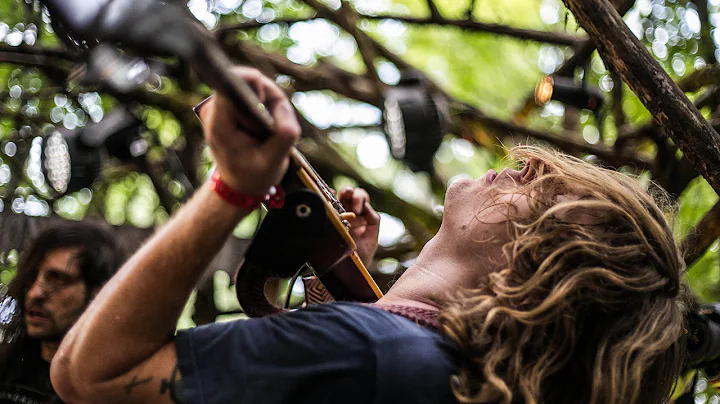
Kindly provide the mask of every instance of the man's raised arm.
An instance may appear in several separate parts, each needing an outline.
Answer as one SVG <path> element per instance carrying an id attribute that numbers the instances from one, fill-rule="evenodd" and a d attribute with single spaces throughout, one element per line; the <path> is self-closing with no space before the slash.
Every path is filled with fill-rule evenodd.
<path id="1" fill-rule="evenodd" d="M 176 358 L 172 340 L 177 321 L 188 297 L 208 264 L 219 250 L 236 225 L 250 210 L 235 206 L 222 198 L 207 182 L 195 194 L 192 199 L 125 264 L 118 273 L 101 291 L 65 338 L 52 364 L 51 377 L 57 392 L 66 402 L 139 403 L 147 402 L 158 403 L 181 402 L 172 393 L 171 385 L 178 379 Z M 263 144 L 242 133 L 242 119 L 224 98 L 216 96 L 201 111 L 206 140 L 215 158 L 216 172 L 229 188 L 250 195 L 262 195 L 281 180 L 288 166 L 290 149 L 299 138 L 300 130 L 291 105 L 281 90 L 271 80 L 254 70 L 237 67 L 237 72 L 251 85 L 276 121 L 275 133 Z"/>

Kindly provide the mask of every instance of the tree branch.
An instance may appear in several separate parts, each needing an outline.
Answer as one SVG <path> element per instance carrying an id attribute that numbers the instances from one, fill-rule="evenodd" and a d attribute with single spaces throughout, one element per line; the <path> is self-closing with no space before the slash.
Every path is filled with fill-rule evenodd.
<path id="1" fill-rule="evenodd" d="M 161 204 L 168 214 L 171 215 L 173 211 L 173 207 L 178 204 L 178 201 L 172 196 L 163 180 L 163 173 L 161 168 L 156 164 L 149 161 L 146 156 L 141 156 L 134 160 L 140 172 L 147 174 L 151 181 L 155 190 L 158 195 Z"/>
<path id="2" fill-rule="evenodd" d="M 573 13 L 579 23 L 594 40 L 604 61 L 616 71 L 636 94 L 692 164 L 708 181 L 715 190 L 720 192 L 720 137 L 658 63 L 648 52 L 644 45 L 634 36 L 615 9 L 605 0 L 564 0 L 565 4 Z"/>
<path id="3" fill-rule="evenodd" d="M 367 71 L 366 76 L 372 81 L 378 92 L 382 93 L 385 86 L 379 78 L 377 71 L 374 64 L 374 58 L 376 53 L 375 48 L 367 35 L 356 26 L 357 14 L 346 1 L 341 0 L 341 8 L 336 12 L 317 0 L 302 0 L 311 7 L 316 10 L 318 16 L 322 16 L 338 25 L 351 35 L 352 35 L 358 45 L 358 49 L 366 67 Z"/>
<path id="4" fill-rule="evenodd" d="M 233 33 L 239 31 L 244 31 L 257 29 L 269 24 L 279 24 L 292 25 L 299 22 L 306 22 L 318 19 L 320 17 L 314 16 L 308 17 L 289 17 L 276 19 L 268 22 L 259 22 L 255 19 L 234 24 L 220 25 L 214 32 L 215 36 L 221 41 Z"/>
<path id="5" fill-rule="evenodd" d="M 15 47 L 7 45 L 0 45 L 0 52 L 6 52 L 10 54 L 14 54 L 31 55 L 71 62 L 76 62 L 81 60 L 81 53 L 69 51 L 62 48 L 53 48 L 38 46 L 21 46 Z"/>
<path id="6" fill-rule="evenodd" d="M 648 159 L 624 153 L 619 153 L 612 149 L 607 147 L 575 141 L 570 137 L 578 135 L 568 134 L 563 134 L 559 135 L 541 132 L 497 119 L 485 115 L 471 107 L 466 105 L 458 108 L 460 117 L 473 120 L 480 123 L 485 126 L 513 135 L 519 135 L 529 137 L 549 143 L 565 151 L 572 152 L 576 152 L 595 155 L 603 161 L 615 167 L 629 165 L 639 169 L 650 169 L 653 165 L 653 161 Z M 477 142 L 477 139 L 466 139 L 468 140 Z"/>
<path id="7" fill-rule="evenodd" d="M 32 48 L 22 47 L 18 47 L 0 46 L 0 63 L 7 63 L 19 65 L 25 67 L 35 67 L 40 69 L 54 81 L 63 81 L 75 62 L 79 61 L 77 55 L 54 49 L 49 49 L 37 47 Z"/>
<path id="8" fill-rule="evenodd" d="M 720 105 L 720 87 L 714 85 L 702 94 L 695 100 L 695 104 L 698 109 L 701 109 L 706 107 L 710 107 L 714 108 Z"/>
<path id="9" fill-rule="evenodd" d="M 705 86 L 720 84 L 720 65 L 716 64 L 711 64 L 695 71 L 678 82 L 680 89 L 685 92 L 693 92 Z"/>
<path id="10" fill-rule="evenodd" d="M 625 125 L 626 121 L 625 114 L 623 108 L 623 82 L 621 77 L 617 73 L 613 72 L 612 74 L 612 78 L 614 85 L 612 92 L 612 108 L 615 126 L 619 128 Z"/>
<path id="11" fill-rule="evenodd" d="M 472 20 L 455 20 L 411 17 L 379 14 L 380 15 L 361 15 L 361 18 L 371 20 L 384 20 L 391 19 L 408 24 L 421 26 L 430 25 L 440 27 L 454 27 L 469 32 L 479 32 L 511 37 L 517 39 L 545 43 L 564 46 L 578 47 L 585 43 L 588 39 L 581 36 L 557 32 L 540 31 L 536 30 L 517 28 L 505 25 L 481 22 Z"/>
<path id="12" fill-rule="evenodd" d="M 470 0 L 470 4 L 469 4 L 465 14 L 467 20 L 474 20 L 474 13 L 476 2 L 476 0 Z"/>
<path id="13" fill-rule="evenodd" d="M 342 26 L 355 38 L 358 48 L 367 70 L 366 76 L 372 81 L 377 89 L 381 93 L 384 91 L 385 85 L 380 79 L 374 63 L 376 56 L 376 51 L 372 43 L 368 40 L 369 36 L 367 35 L 357 27 L 357 22 L 358 14 L 346 1 L 341 0 L 341 8 L 334 14 L 345 20 Z M 305 0 L 321 5 L 316 0 Z"/>
<path id="14" fill-rule="evenodd" d="M 720 236 L 720 202 L 717 202 L 710 210 L 696 225 L 694 229 L 685 237 L 681 244 L 681 250 L 684 256 L 687 268 L 691 267 Z"/>
<path id="15" fill-rule="evenodd" d="M 444 19 L 440 13 L 438 9 L 433 0 L 426 0 L 430 13 L 430 17 L 432 21 L 441 21 Z"/>
<path id="16" fill-rule="evenodd" d="M 652 121 L 638 128 L 631 128 L 627 126 L 620 127 L 618 137 L 614 145 L 615 149 L 622 149 L 631 141 L 645 138 L 649 138 L 657 143 L 666 136 L 658 126 L 657 122 Z M 720 87 L 712 87 L 696 99 L 694 103 L 695 107 L 699 110 L 705 107 L 715 107 L 720 105 Z M 720 125 L 711 121 L 711 124 L 717 131 L 720 131 Z M 683 79 L 679 83 L 682 89 L 685 82 Z"/>
<path id="17" fill-rule="evenodd" d="M 226 41 L 223 45 L 225 51 L 232 57 L 241 61 L 248 61 L 249 56 L 269 63 L 280 73 L 290 76 L 295 79 L 295 83 L 297 91 L 304 91 L 322 89 L 328 89 L 344 96 L 374 105 L 379 106 L 381 95 L 367 77 L 348 72 L 334 65 L 321 60 L 314 66 L 310 67 L 295 64 L 281 55 L 265 51 L 261 48 L 243 41 Z"/>
<path id="18" fill-rule="evenodd" d="M 473 20 L 464 20 L 414 17 L 386 14 L 371 15 L 358 13 L 358 18 L 369 20 L 394 20 L 411 25 L 456 28 L 468 32 L 487 33 L 510 37 L 522 40 L 533 41 L 563 46 L 579 47 L 589 42 L 586 37 L 559 32 L 552 32 L 518 28 L 505 25 L 481 22 Z M 220 27 L 216 31 L 216 36 L 221 39 L 225 38 L 233 32 L 256 29 L 268 24 L 274 23 L 291 25 L 298 22 L 311 21 L 322 17 L 319 12 L 317 16 L 296 18 L 284 18 L 264 23 L 260 23 L 254 20 Z M 335 20 L 329 17 L 326 19 Z"/>

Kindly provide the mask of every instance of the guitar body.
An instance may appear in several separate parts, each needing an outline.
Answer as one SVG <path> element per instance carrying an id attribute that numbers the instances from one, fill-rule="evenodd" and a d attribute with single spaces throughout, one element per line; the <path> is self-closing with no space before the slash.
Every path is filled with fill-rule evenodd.
<path id="1" fill-rule="evenodd" d="M 290 278 L 305 267 L 306 275 L 315 275 L 334 299 L 344 301 L 375 302 L 382 294 L 356 253 L 356 246 L 349 232 L 349 225 L 342 220 L 337 210 L 343 207 L 333 206 L 325 196 L 322 188 L 318 187 L 314 173 L 300 153 L 295 151 L 287 174 L 281 184 L 286 194 L 284 206 L 278 209 L 270 209 L 248 249 L 244 260 L 238 268 L 236 282 L 236 293 L 244 312 L 253 318 L 283 311 L 265 299 L 264 289 L 266 282 L 274 278 Z"/>

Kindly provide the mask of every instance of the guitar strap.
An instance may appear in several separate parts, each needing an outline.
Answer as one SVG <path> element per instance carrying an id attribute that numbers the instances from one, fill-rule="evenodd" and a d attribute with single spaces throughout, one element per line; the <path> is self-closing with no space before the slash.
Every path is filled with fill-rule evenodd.
<path id="1" fill-rule="evenodd" d="M 305 294 L 305 301 L 308 305 L 312 304 L 327 303 L 335 301 L 332 296 L 328 291 L 322 284 L 320 280 L 315 276 L 311 276 L 307 277 L 303 277 L 302 280 L 304 286 Z"/>

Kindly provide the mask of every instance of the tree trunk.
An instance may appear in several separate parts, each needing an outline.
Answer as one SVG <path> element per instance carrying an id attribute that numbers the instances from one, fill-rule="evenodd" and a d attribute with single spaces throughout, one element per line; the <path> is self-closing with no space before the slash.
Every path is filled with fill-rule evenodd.
<path id="1" fill-rule="evenodd" d="M 580 25 L 585 29 L 596 44 L 599 52 L 606 64 L 616 71 L 636 94 L 694 166 L 708 181 L 716 192 L 720 191 L 720 137 L 646 49 L 625 24 L 620 16 L 607 0 L 563 0 L 567 7 L 572 11 Z"/>

